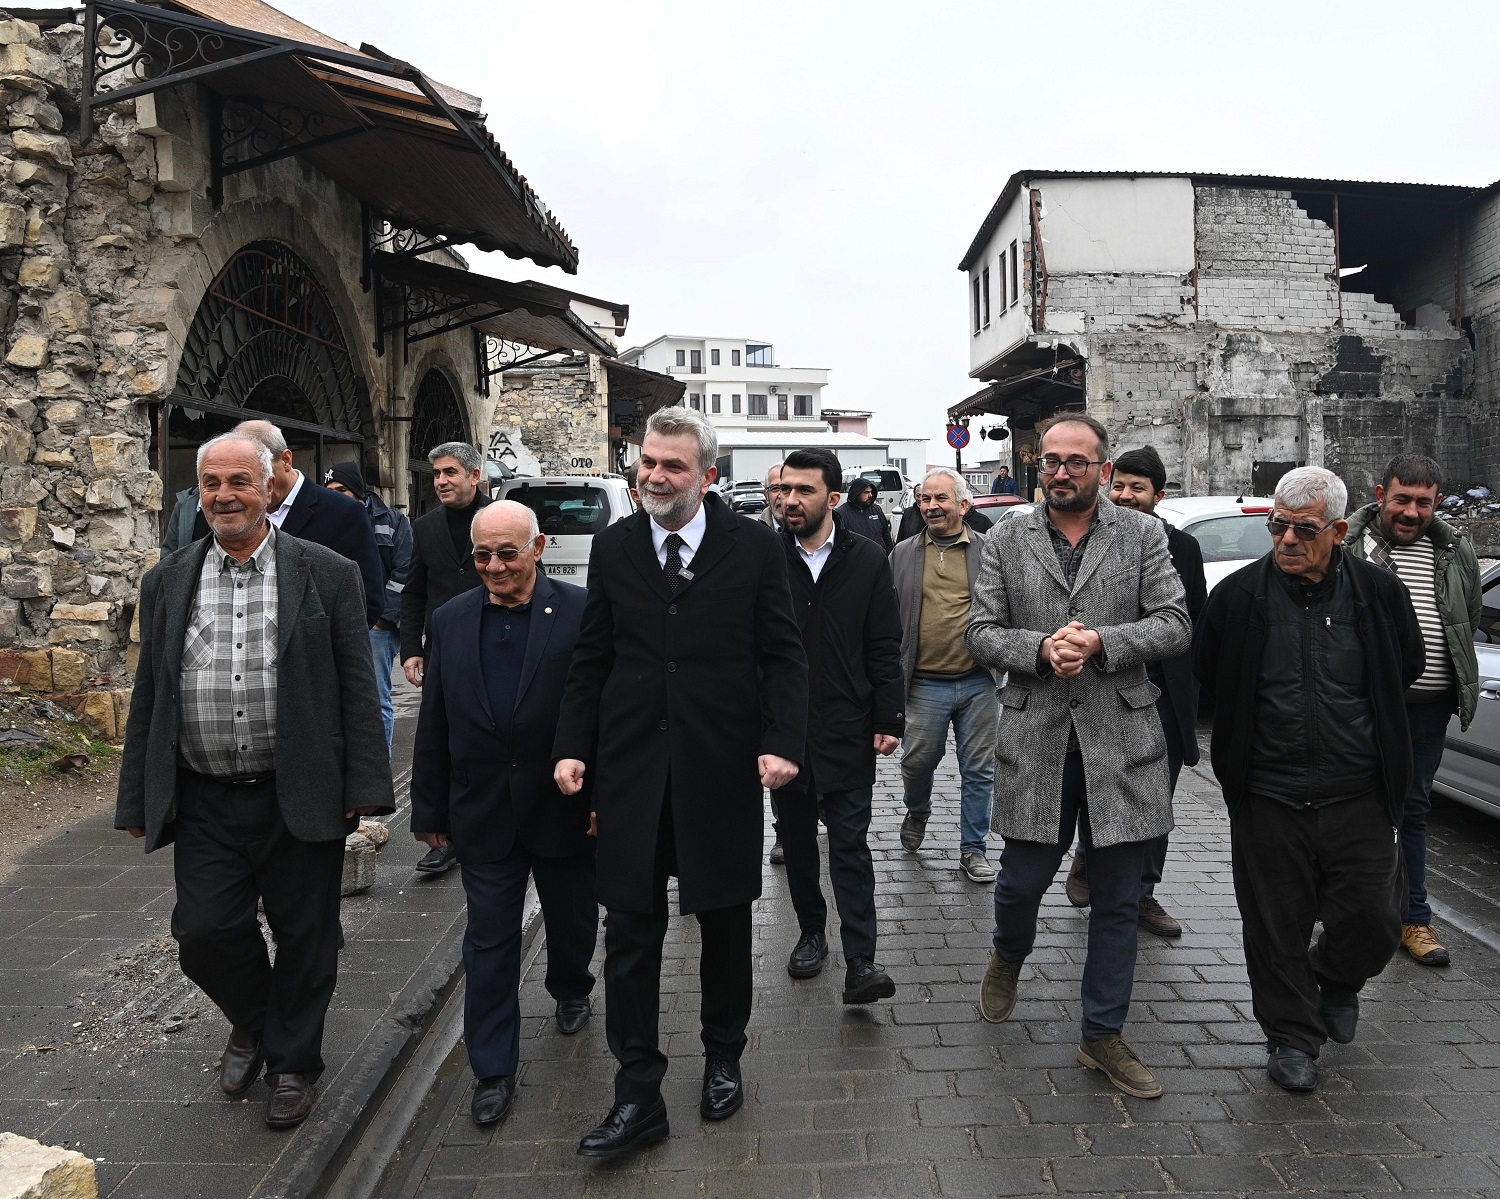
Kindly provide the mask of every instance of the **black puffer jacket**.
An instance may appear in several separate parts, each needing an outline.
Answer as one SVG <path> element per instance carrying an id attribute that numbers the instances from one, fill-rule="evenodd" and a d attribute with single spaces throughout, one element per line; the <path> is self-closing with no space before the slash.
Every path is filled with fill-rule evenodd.
<path id="1" fill-rule="evenodd" d="M 851 483 L 848 499 L 837 510 L 842 516 L 849 531 L 872 541 L 888 555 L 893 545 L 890 522 L 888 516 L 875 500 L 875 487 L 867 480 L 857 480 Z"/>

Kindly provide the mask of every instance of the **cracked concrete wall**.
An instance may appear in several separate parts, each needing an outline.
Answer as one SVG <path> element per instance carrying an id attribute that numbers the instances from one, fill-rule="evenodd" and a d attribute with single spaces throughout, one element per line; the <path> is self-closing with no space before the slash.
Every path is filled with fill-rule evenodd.
<path id="1" fill-rule="evenodd" d="M 513 443 L 517 435 L 542 474 L 591 474 L 612 471 L 607 421 L 608 405 L 608 379 L 599 356 L 590 355 L 558 365 L 508 370 L 500 377 L 491 423 L 494 435 L 489 454 L 513 467 L 517 464 L 506 457 L 521 452 Z"/>

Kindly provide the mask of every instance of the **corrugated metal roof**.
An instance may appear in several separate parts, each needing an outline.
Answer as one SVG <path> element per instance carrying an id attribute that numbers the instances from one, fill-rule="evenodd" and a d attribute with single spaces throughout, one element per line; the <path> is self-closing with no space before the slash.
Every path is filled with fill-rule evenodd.
<path id="1" fill-rule="evenodd" d="M 1359 180 L 1339 180 L 1258 175 L 1235 175 L 1185 171 L 1084 171 L 1027 169 L 1017 172 L 1010 177 L 982 223 L 958 267 L 962 271 L 967 271 L 983 252 L 988 240 L 1024 184 L 1043 179 L 1132 178 L 1178 178 L 1191 180 L 1195 186 L 1229 186 L 1298 191 L 1337 191 L 1348 194 L 1408 193 L 1413 199 L 1442 200 L 1459 203 L 1476 195 L 1482 189 L 1470 186 Z"/>

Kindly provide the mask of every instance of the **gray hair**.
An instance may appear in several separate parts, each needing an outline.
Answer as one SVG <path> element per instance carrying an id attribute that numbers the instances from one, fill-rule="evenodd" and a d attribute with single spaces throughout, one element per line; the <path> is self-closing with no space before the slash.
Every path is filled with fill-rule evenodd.
<path id="1" fill-rule="evenodd" d="M 1315 502 L 1322 503 L 1325 519 L 1331 522 L 1344 518 L 1347 508 L 1347 487 L 1333 472 L 1319 466 L 1302 466 L 1284 474 L 1276 486 L 1275 499 L 1278 504 L 1293 510 L 1310 506 Z"/>
<path id="2" fill-rule="evenodd" d="M 940 476 L 950 478 L 953 482 L 953 491 L 956 499 L 972 502 L 973 494 L 967 482 L 956 471 L 945 468 L 941 468 L 927 472 L 922 479 L 921 487 L 925 489 L 929 480 Z"/>
<path id="3" fill-rule="evenodd" d="M 494 507 L 498 504 L 512 504 L 525 510 L 528 516 L 528 542 L 533 542 L 540 534 L 539 522 L 535 510 L 517 501 L 503 500 L 498 500 L 489 505 L 482 506 L 476 512 L 471 521 L 469 536 L 471 547 L 477 544 L 475 529 L 480 518 L 487 510 Z"/>
<path id="4" fill-rule="evenodd" d="M 779 462 L 771 465 L 767 470 L 765 476 L 765 486 L 771 486 L 771 477 L 773 473 L 779 472 L 784 468 L 784 463 Z"/>
<path id="5" fill-rule="evenodd" d="M 428 463 L 435 465 L 439 458 L 450 457 L 458 461 L 467 474 L 483 467 L 483 458 L 479 451 L 468 443 L 454 441 L 443 443 L 433 448 L 427 455 Z"/>
<path id="6" fill-rule="evenodd" d="M 263 441 L 251 435 L 233 431 L 210 438 L 197 449 L 195 472 L 201 476 L 203 462 L 209 450 L 216 446 L 231 442 L 241 442 L 252 447 L 261 466 L 263 475 L 263 484 L 269 485 L 273 471 L 273 454 Z"/>
<path id="7" fill-rule="evenodd" d="M 698 441 L 700 473 L 704 473 L 716 463 L 718 455 L 718 440 L 715 430 L 706 416 L 697 410 L 673 406 L 659 409 L 647 420 L 645 433 L 668 437 L 690 435 Z"/>
<path id="8" fill-rule="evenodd" d="M 274 459 L 287 451 L 288 446 L 282 433 L 272 422 L 262 419 L 253 419 L 240 422 L 231 432 L 234 436 L 253 440 L 266 447 Z"/>

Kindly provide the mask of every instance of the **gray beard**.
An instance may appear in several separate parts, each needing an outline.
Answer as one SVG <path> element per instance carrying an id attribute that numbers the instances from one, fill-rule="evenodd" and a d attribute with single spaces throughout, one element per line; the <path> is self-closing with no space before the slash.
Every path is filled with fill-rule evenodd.
<path id="1" fill-rule="evenodd" d="M 688 492 L 670 499 L 656 496 L 643 490 L 640 494 L 642 508 L 660 524 L 666 527 L 679 528 L 685 526 L 695 513 L 701 498 L 694 492 Z"/>

